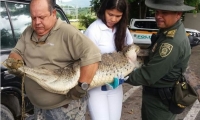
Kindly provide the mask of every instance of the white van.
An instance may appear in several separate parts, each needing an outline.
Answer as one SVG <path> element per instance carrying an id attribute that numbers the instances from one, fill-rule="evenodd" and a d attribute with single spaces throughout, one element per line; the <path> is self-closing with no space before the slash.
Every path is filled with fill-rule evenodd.
<path id="1" fill-rule="evenodd" d="M 158 29 L 158 27 L 157 27 L 155 19 L 134 19 L 132 18 L 130 22 L 129 29 L 131 34 L 133 38 L 134 43 L 137 44 L 141 45 L 145 45 L 147 46 L 151 44 L 151 36 L 153 33 L 157 33 Z M 190 39 L 190 43 L 191 47 L 198 45 L 200 42 L 200 33 L 199 31 L 194 29 L 187 28 L 185 29 L 188 36 L 191 35 L 189 38 Z"/>

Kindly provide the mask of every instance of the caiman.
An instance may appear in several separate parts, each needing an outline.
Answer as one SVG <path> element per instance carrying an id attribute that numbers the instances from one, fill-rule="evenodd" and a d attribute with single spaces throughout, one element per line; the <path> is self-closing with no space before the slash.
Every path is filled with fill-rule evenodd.
<path id="1" fill-rule="evenodd" d="M 133 45 L 126 46 L 123 51 L 124 52 L 118 52 L 102 54 L 102 60 L 99 64 L 98 70 L 97 70 L 95 75 L 91 83 L 90 82 L 90 87 L 89 89 L 100 86 L 105 85 L 105 83 L 110 83 L 112 82 L 114 77 L 118 75 L 126 76 L 130 73 L 136 68 L 141 66 L 142 62 L 137 59 L 137 56 L 140 50 L 140 47 L 136 45 L 132 44 Z M 73 63 L 73 67 L 65 67 L 61 69 L 54 70 L 50 70 L 43 68 L 30 68 L 24 65 L 18 69 L 23 72 L 26 76 L 30 78 L 36 82 L 45 89 L 50 92 L 61 94 L 65 94 L 72 88 L 76 85 L 77 85 L 80 74 L 80 69 L 79 62 Z M 141 54 L 143 54 L 142 51 Z M 4 61 L 7 62 L 9 61 Z"/>

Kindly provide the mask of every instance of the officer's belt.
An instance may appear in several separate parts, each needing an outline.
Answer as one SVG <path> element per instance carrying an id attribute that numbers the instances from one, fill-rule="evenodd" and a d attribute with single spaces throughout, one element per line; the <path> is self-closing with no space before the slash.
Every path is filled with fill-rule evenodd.
<path id="1" fill-rule="evenodd" d="M 170 78 L 164 77 L 162 78 L 160 79 L 162 80 L 170 82 L 174 82 L 177 81 L 177 78 Z"/>
<path id="2" fill-rule="evenodd" d="M 144 93 L 155 96 L 160 97 L 164 104 L 169 105 L 169 100 L 171 100 L 172 96 L 173 87 L 172 89 L 172 87 L 158 88 L 151 87 L 147 86 L 143 86 L 143 93 Z"/>
<path id="3" fill-rule="evenodd" d="M 161 88 L 156 88 L 145 86 L 143 86 L 143 92 L 145 92 L 145 93 L 157 96 L 159 95 L 158 90 L 159 89 Z"/>

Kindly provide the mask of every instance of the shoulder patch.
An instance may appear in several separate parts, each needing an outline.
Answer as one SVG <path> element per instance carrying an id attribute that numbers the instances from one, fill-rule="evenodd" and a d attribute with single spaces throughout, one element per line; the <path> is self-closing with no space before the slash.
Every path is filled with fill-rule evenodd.
<path id="1" fill-rule="evenodd" d="M 172 37 L 173 38 L 176 32 L 176 30 L 171 30 L 167 32 L 166 36 L 168 37 Z"/>
<path id="2" fill-rule="evenodd" d="M 173 48 L 173 46 L 171 44 L 167 43 L 162 43 L 159 49 L 159 53 L 161 57 L 165 57 L 169 55 L 171 52 Z"/>

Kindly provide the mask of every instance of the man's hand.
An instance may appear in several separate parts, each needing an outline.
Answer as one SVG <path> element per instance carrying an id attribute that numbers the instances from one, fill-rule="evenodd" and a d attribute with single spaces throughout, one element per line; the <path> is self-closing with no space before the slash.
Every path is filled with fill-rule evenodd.
<path id="1" fill-rule="evenodd" d="M 106 89 L 109 90 L 115 89 L 125 82 L 129 77 L 130 76 L 128 76 L 124 78 L 124 76 L 117 76 L 116 78 L 115 76 L 112 83 L 106 83 Z"/>
<path id="2" fill-rule="evenodd" d="M 9 58 L 5 61 L 6 63 L 6 67 L 8 68 L 8 72 L 12 74 L 14 74 L 18 76 L 22 76 L 24 74 L 19 70 L 17 69 L 22 66 L 24 65 L 22 64 L 24 64 L 22 60 L 17 60 L 13 58 Z"/>
<path id="3" fill-rule="evenodd" d="M 86 96 L 87 95 L 87 91 L 82 89 L 79 85 L 76 85 L 74 88 L 70 89 L 71 90 L 67 93 L 66 97 L 69 98 L 74 99 L 72 100 L 77 100 L 82 98 Z"/>

